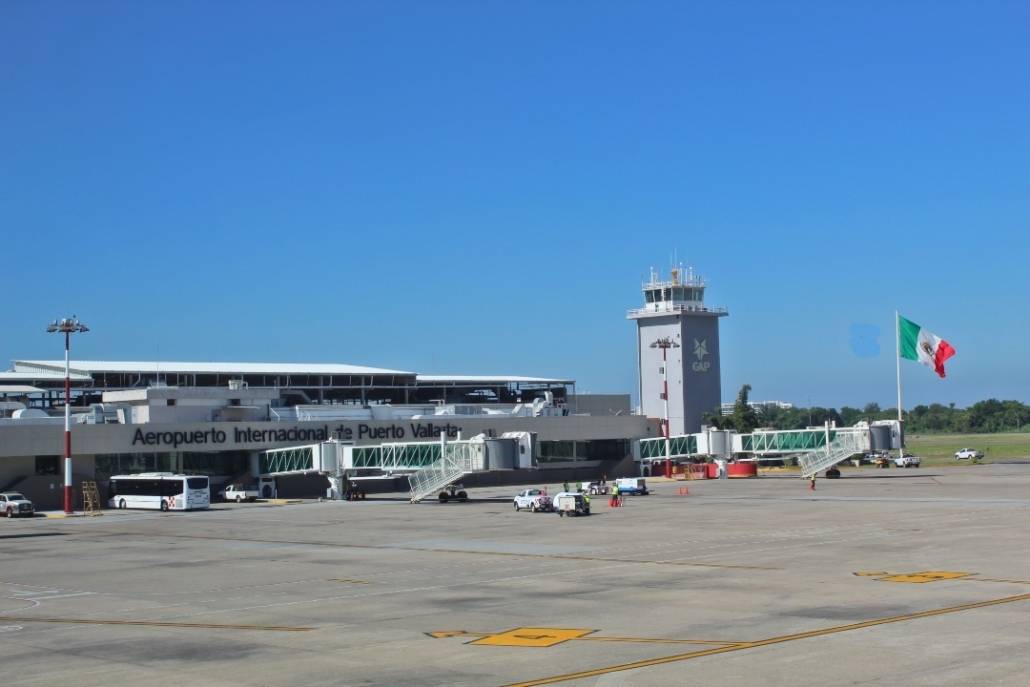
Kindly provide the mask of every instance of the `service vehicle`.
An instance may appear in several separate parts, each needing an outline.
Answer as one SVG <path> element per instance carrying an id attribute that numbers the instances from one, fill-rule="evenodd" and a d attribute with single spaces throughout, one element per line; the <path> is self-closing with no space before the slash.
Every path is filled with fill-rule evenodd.
<path id="1" fill-rule="evenodd" d="M 644 478 L 618 478 L 616 481 L 620 495 L 647 495 L 649 492 Z"/>
<path id="2" fill-rule="evenodd" d="M 568 516 L 590 515 L 590 506 L 588 501 L 582 493 L 574 492 L 560 492 L 554 496 L 553 500 L 554 504 L 554 508 L 560 516 L 570 515 Z"/>
<path id="3" fill-rule="evenodd" d="M 972 448 L 962 448 L 954 454 L 956 460 L 979 459 L 983 458 L 983 452 L 977 450 Z"/>
<path id="4" fill-rule="evenodd" d="M 919 468 L 921 463 L 921 458 L 917 456 L 909 454 L 903 455 L 892 459 L 897 467 L 906 468 Z"/>
<path id="5" fill-rule="evenodd" d="M 518 493 L 513 499 L 513 503 L 515 511 L 519 511 L 523 509 L 527 509 L 533 512 L 547 512 L 553 510 L 553 502 L 550 496 L 546 495 L 541 489 L 527 489 Z"/>
<path id="6" fill-rule="evenodd" d="M 34 507 L 31 501 L 21 494 L 16 492 L 8 492 L 4 493 L 0 493 L 0 513 L 9 518 L 19 516 L 26 516 L 30 517 L 34 516 Z"/>
<path id="7" fill-rule="evenodd" d="M 161 472 L 152 472 L 129 475 L 118 475 L 110 478 L 108 506 L 112 508 L 124 509 L 128 508 L 149 509 L 157 509 L 162 511 L 204 509 L 210 507 L 210 489 L 208 476 L 194 476 Z"/>
<path id="8" fill-rule="evenodd" d="M 595 481 L 588 484 L 587 490 L 590 495 L 604 495 L 609 493 L 609 486 L 607 482 Z"/>
<path id="9" fill-rule="evenodd" d="M 225 488 L 222 493 L 223 497 L 226 501 L 234 501 L 238 503 L 245 502 L 252 502 L 259 498 L 260 494 L 258 485 L 254 485 L 246 486 L 238 484 L 234 484 Z"/>
<path id="10" fill-rule="evenodd" d="M 890 468 L 893 464 L 893 460 L 888 453 L 879 453 L 875 454 L 871 454 L 875 457 L 872 460 L 873 464 L 878 468 Z"/>
<path id="11" fill-rule="evenodd" d="M 468 493 L 463 489 L 463 485 L 458 483 L 447 485 L 438 495 L 438 499 L 440 503 L 446 503 L 450 500 L 455 500 L 461 502 L 466 502 L 468 499 Z"/>

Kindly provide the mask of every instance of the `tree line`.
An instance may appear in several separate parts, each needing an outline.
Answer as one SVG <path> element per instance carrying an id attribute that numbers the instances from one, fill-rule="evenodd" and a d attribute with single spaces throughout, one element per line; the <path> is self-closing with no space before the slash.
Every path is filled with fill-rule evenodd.
<path id="1" fill-rule="evenodd" d="M 779 408 L 775 407 L 751 407 L 749 403 L 750 385 L 745 384 L 738 394 L 732 413 L 723 416 L 718 409 L 706 416 L 707 423 L 722 429 L 732 429 L 745 433 L 760 427 L 769 427 L 780 430 L 797 429 L 824 424 L 828 420 L 840 426 L 851 426 L 860 421 L 888 420 L 897 418 L 897 408 L 882 408 L 876 403 L 870 403 L 861 408 L 846 406 L 840 408 L 808 407 Z M 1030 431 L 1030 406 L 1015 400 L 986 399 L 960 409 L 954 403 L 942 404 L 918 405 L 904 412 L 905 431 L 909 433 L 989 433 L 1013 431 Z"/>

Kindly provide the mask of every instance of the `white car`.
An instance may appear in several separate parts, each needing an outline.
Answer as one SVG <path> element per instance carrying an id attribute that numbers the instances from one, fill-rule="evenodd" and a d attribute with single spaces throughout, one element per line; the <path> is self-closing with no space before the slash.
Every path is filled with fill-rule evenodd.
<path id="1" fill-rule="evenodd" d="M 917 456 L 907 454 L 893 459 L 894 462 L 897 467 L 906 468 L 912 467 L 917 469 L 921 463 L 921 458 Z"/>
<path id="2" fill-rule="evenodd" d="M 527 489 L 518 493 L 513 500 L 513 506 L 516 511 L 527 509 L 533 512 L 545 512 L 553 510 L 552 498 L 539 489 Z"/>
<path id="3" fill-rule="evenodd" d="M 962 448 L 954 454 L 957 460 L 978 459 L 983 457 L 983 453 L 971 448 Z"/>
<path id="4" fill-rule="evenodd" d="M 26 516 L 30 517 L 34 516 L 34 507 L 32 502 L 19 493 L 13 492 L 0 493 L 0 513 L 9 518 L 17 516 Z"/>

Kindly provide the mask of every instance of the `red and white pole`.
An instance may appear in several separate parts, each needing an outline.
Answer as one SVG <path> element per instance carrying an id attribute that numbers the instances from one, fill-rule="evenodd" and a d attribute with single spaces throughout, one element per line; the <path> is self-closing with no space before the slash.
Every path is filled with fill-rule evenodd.
<path id="1" fill-rule="evenodd" d="M 71 399 L 70 370 L 70 332 L 65 331 L 65 412 L 64 435 L 64 512 L 70 515 L 73 511 L 73 494 L 72 471 L 71 443 L 70 408 Z"/>
<path id="2" fill-rule="evenodd" d="M 664 423 L 665 449 L 666 462 L 665 465 L 665 478 L 672 478 L 670 429 L 669 408 L 668 376 L 667 367 L 667 354 L 668 346 L 662 346 L 663 362 L 663 387 L 664 409 Z"/>

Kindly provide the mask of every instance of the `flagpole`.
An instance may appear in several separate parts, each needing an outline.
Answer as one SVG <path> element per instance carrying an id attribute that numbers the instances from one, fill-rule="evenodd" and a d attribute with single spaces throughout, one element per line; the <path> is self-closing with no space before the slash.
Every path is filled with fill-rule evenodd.
<path id="1" fill-rule="evenodd" d="M 895 310 L 896 341 L 896 368 L 897 390 L 897 408 L 900 437 L 902 445 L 904 436 L 902 424 L 903 420 L 902 401 L 902 390 L 900 356 L 900 316 L 899 311 Z M 899 456 L 903 454 L 903 450 L 899 447 Z"/>

